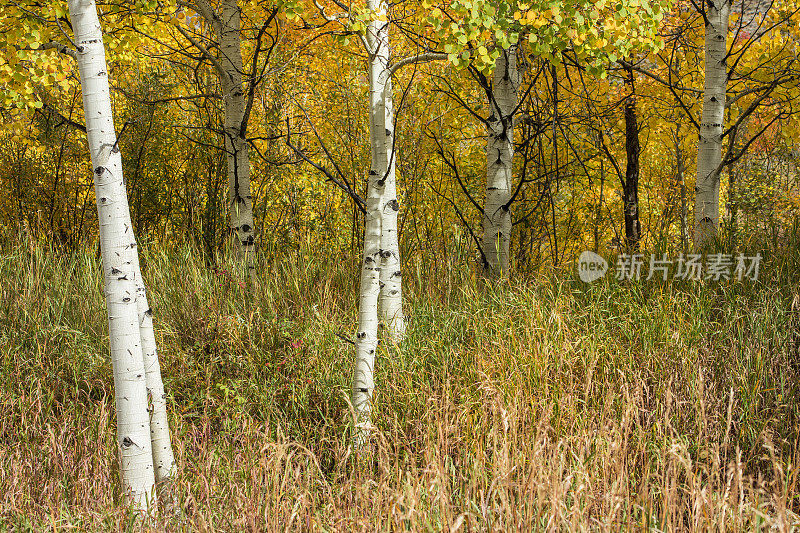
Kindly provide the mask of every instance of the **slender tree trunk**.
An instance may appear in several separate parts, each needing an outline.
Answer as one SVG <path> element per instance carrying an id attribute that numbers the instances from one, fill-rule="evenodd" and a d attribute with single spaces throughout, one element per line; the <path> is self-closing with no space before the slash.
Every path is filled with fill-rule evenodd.
<path id="1" fill-rule="evenodd" d="M 486 263 L 484 267 L 486 274 L 493 276 L 507 275 L 509 266 L 509 251 L 512 227 L 512 223 L 509 203 L 512 195 L 512 180 L 514 145 L 513 119 L 518 103 L 518 92 L 520 81 L 520 76 L 517 66 L 517 48 L 513 46 L 507 50 L 502 50 L 497 60 L 493 76 L 492 93 L 490 100 L 491 114 L 488 120 L 487 146 L 486 150 L 487 162 L 486 196 L 484 205 L 482 246 Z"/>
<path id="2" fill-rule="evenodd" d="M 639 206 L 638 191 L 640 168 L 640 148 L 634 77 L 632 68 L 627 68 L 627 78 L 626 82 L 630 90 L 630 94 L 626 100 L 624 110 L 626 133 L 626 152 L 627 158 L 626 173 L 623 193 L 624 197 L 624 218 L 626 238 L 626 247 L 631 252 L 638 252 L 641 235 L 641 227 L 639 217 Z"/>
<path id="3" fill-rule="evenodd" d="M 377 153 L 382 164 L 378 172 L 384 171 L 385 181 L 381 206 L 381 258 L 379 311 L 381 319 L 386 326 L 389 337 L 395 343 L 401 342 L 405 332 L 405 321 L 402 306 L 402 277 L 398 233 L 398 223 L 399 203 L 397 198 L 395 165 L 396 155 L 394 148 L 395 134 L 392 82 L 387 69 L 389 58 L 389 44 L 388 23 L 381 23 L 378 44 L 382 45 L 381 50 L 385 49 L 385 57 L 379 53 L 377 59 L 382 70 L 380 75 L 384 83 L 382 91 L 384 116 L 382 133 L 377 123 L 375 139 L 377 143 L 383 142 L 386 149 Z"/>
<path id="4" fill-rule="evenodd" d="M 166 481 L 176 473 L 176 466 L 171 443 L 167 413 L 167 403 L 157 351 L 152 318 L 153 313 L 148 302 L 146 289 L 140 268 L 136 243 L 132 243 L 134 251 L 132 255 L 135 274 L 137 296 L 136 300 L 143 358 L 146 375 L 146 385 L 148 394 L 150 415 L 150 431 L 155 481 L 159 483 Z"/>
<path id="5" fill-rule="evenodd" d="M 703 107 L 698 146 L 694 225 L 694 242 L 696 247 L 702 247 L 715 238 L 719 227 L 719 197 L 722 150 L 722 138 L 728 76 L 726 60 L 727 52 L 727 38 L 731 5 L 731 0 L 705 0 L 706 11 L 705 46 L 705 83 L 703 97 Z"/>
<path id="6" fill-rule="evenodd" d="M 378 342 L 379 300 L 382 315 L 389 318 L 390 327 L 397 328 L 397 311 L 402 322 L 402 309 L 394 305 L 401 296 L 399 289 L 399 252 L 397 248 L 397 230 L 396 217 L 398 209 L 393 161 L 390 161 L 390 148 L 393 137 L 393 123 L 386 124 L 392 108 L 387 109 L 387 93 L 391 91 L 388 74 L 389 55 L 388 26 L 386 19 L 386 0 L 368 0 L 367 6 L 380 20 L 370 20 L 367 29 L 366 38 L 370 60 L 370 128 L 371 162 L 367 188 L 363 259 L 359 303 L 359 325 L 356 342 L 356 357 L 352 389 L 352 402 L 355 413 L 354 444 L 361 448 L 368 440 L 371 430 L 371 419 L 374 384 L 373 373 Z M 380 295 L 390 286 L 398 292 L 389 297 Z M 382 271 L 384 266 L 395 269 L 389 274 Z"/>
<path id="7" fill-rule="evenodd" d="M 117 437 L 124 490 L 137 508 L 144 509 L 153 504 L 151 497 L 155 480 L 148 408 L 147 383 L 137 306 L 137 289 L 138 261 L 129 208 L 122 172 L 122 162 L 114 127 L 102 34 L 94 0 L 70 0 L 68 6 L 78 52 L 78 65 L 80 73 L 88 141 L 94 175 L 95 190 L 97 202 L 101 252 L 109 320 L 110 350 L 114 376 L 117 417 Z"/>
<path id="8" fill-rule="evenodd" d="M 244 123 L 246 107 L 246 97 L 243 88 L 243 74 L 244 70 L 241 49 L 241 36 L 240 31 L 241 11 L 237 0 L 223 0 L 221 4 L 220 19 L 218 27 L 220 47 L 219 59 L 225 74 L 220 80 L 223 91 L 224 117 L 224 143 L 228 169 L 228 176 L 230 220 L 230 235 L 235 236 L 237 248 L 247 267 L 250 276 L 254 276 L 253 254 L 255 247 L 254 222 L 252 209 L 251 178 L 251 170 L 248 144 L 244 134 L 246 127 Z"/>

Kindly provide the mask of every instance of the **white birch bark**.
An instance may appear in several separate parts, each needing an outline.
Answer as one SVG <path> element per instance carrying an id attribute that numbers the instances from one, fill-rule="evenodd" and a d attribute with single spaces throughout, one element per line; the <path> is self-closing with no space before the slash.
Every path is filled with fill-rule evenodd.
<path id="1" fill-rule="evenodd" d="M 702 247 L 716 237 L 719 221 L 719 198 L 722 149 L 722 138 L 728 76 L 726 60 L 731 0 L 706 0 L 705 57 L 705 81 L 703 97 L 703 106 L 698 145 L 694 225 L 694 241 L 696 247 Z"/>
<path id="2" fill-rule="evenodd" d="M 377 146 L 373 145 L 373 153 L 383 143 L 385 149 L 378 152 L 381 164 L 378 172 L 384 171 L 385 179 L 382 202 L 381 249 L 381 288 L 379 306 L 381 319 L 386 326 L 389 339 L 396 343 L 401 343 L 405 332 L 405 321 L 402 306 L 402 277 L 398 233 L 398 223 L 399 203 L 397 198 L 395 165 L 396 155 L 394 150 L 395 136 L 395 127 L 391 76 L 388 71 L 389 53 L 390 55 L 388 23 L 379 23 L 378 44 L 381 53 L 377 54 L 378 68 L 382 69 L 375 92 L 378 96 L 382 95 L 383 119 L 382 124 L 375 124 Z M 380 118 L 375 113 L 380 111 L 373 107 L 373 115 L 370 120 L 377 123 Z M 384 133 L 381 137 L 381 126 Z"/>
<path id="3" fill-rule="evenodd" d="M 224 115 L 224 143 L 228 168 L 230 227 L 231 234 L 235 236 L 237 249 L 244 260 L 250 276 L 254 276 L 253 254 L 255 247 L 254 222 L 252 209 L 251 172 L 248 143 L 243 134 L 245 127 L 242 120 L 245 118 L 246 98 L 243 86 L 243 74 L 244 70 L 241 49 L 241 11 L 237 0 L 223 0 L 220 7 L 220 22 L 216 25 L 220 47 L 219 62 L 224 72 L 220 77 L 223 93 Z"/>
<path id="4" fill-rule="evenodd" d="M 486 196 L 484 206 L 482 247 L 487 264 L 483 266 L 490 275 L 497 276 L 507 273 L 509 266 L 509 250 L 512 227 L 510 210 L 507 205 L 512 195 L 512 167 L 514 148 L 513 116 L 518 104 L 518 93 L 520 82 L 520 75 L 517 66 L 517 48 L 513 46 L 507 50 L 503 50 L 497 59 L 493 77 L 492 93 L 495 101 L 490 103 L 491 115 L 488 121 L 487 146 L 486 150 L 487 162 Z"/>
<path id="5" fill-rule="evenodd" d="M 148 394 L 150 415 L 150 430 L 153 464 L 155 471 L 155 482 L 160 483 L 175 475 L 176 467 L 170 436 L 166 405 L 166 394 L 164 389 L 158 357 L 152 318 L 152 311 L 148 303 L 146 287 L 141 272 L 137 253 L 133 254 L 137 296 L 136 299 L 142 351 L 146 377 L 146 386 Z M 135 239 L 132 243 L 133 249 L 137 250 Z"/>
<path id="6" fill-rule="evenodd" d="M 76 44 L 78 48 L 77 59 L 81 80 L 88 142 L 94 174 L 95 191 L 97 202 L 100 241 L 109 324 L 110 350 L 114 377 L 117 418 L 117 437 L 124 492 L 130 496 L 135 507 L 142 510 L 154 505 L 151 496 L 155 480 L 151 442 L 146 380 L 137 307 L 136 279 L 138 266 L 128 203 L 122 172 L 122 163 L 115 133 L 101 28 L 94 0 L 69 0 L 68 6 Z"/>
<path id="7" fill-rule="evenodd" d="M 372 427 L 371 420 L 374 379 L 373 373 L 378 342 L 379 308 L 394 340 L 398 340 L 404 329 L 401 301 L 399 250 L 397 242 L 397 214 L 399 207 L 397 200 L 393 158 L 391 154 L 393 142 L 393 111 L 391 107 L 391 87 L 388 66 L 389 58 L 388 21 L 371 20 L 367 26 L 366 41 L 370 58 L 369 72 L 370 90 L 370 123 L 371 167 L 368 178 L 363 259 L 359 303 L 359 326 L 356 342 L 356 357 L 352 390 L 352 401 L 355 414 L 354 444 L 360 448 L 366 443 Z M 380 18 L 386 19 L 386 0 L 368 0 L 367 7 Z"/>
<path id="8" fill-rule="evenodd" d="M 356 339 L 356 356 L 352 389 L 352 402 L 355 416 L 354 443 L 357 448 L 363 447 L 369 437 L 372 428 L 371 419 L 374 384 L 374 373 L 375 358 L 378 345 L 378 304 L 380 289 L 380 249 L 381 227 L 380 205 L 381 199 L 378 174 L 370 171 L 366 207 L 363 264 L 362 262 L 359 304 L 359 324 Z"/>

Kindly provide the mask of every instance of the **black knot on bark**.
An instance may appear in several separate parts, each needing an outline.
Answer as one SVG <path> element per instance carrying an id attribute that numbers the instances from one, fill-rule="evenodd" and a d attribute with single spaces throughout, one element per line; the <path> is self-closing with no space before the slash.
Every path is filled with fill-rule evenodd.
<path id="1" fill-rule="evenodd" d="M 370 170 L 369 173 L 370 176 L 373 176 L 377 175 L 377 172 L 373 170 Z"/>
<path id="2" fill-rule="evenodd" d="M 366 337 L 366 332 L 360 332 L 356 335 L 358 339 L 362 339 Z"/>
<path id="3" fill-rule="evenodd" d="M 364 262 L 367 264 L 375 261 L 374 260 L 372 257 L 371 257 L 366 257 Z"/>
<path id="4" fill-rule="evenodd" d="M 105 171 L 104 167 L 100 166 L 99 166 L 94 169 L 95 174 L 100 175 Z"/>
<path id="5" fill-rule="evenodd" d="M 386 136 L 389 137 L 392 135 L 392 131 L 388 129 L 386 129 L 385 132 Z"/>
<path id="6" fill-rule="evenodd" d="M 391 251 L 382 250 L 381 249 L 379 253 L 381 257 L 385 259 L 390 257 L 392 255 Z"/>
<path id="7" fill-rule="evenodd" d="M 134 443 L 128 436 L 124 437 L 121 444 L 123 448 L 128 448 L 134 444 Z"/>
<path id="8" fill-rule="evenodd" d="M 121 300 L 126 303 L 127 303 L 131 301 L 131 298 L 129 297 L 125 297 Z"/>
<path id="9" fill-rule="evenodd" d="M 399 205 L 399 201 L 398 203 L 397 199 L 392 199 L 391 201 L 387 203 L 387 207 L 391 208 L 395 212 L 399 211 L 400 206 Z"/>
<path id="10" fill-rule="evenodd" d="M 251 227 L 247 224 L 243 224 L 240 228 L 242 232 L 247 232 L 251 231 Z"/>
<path id="11" fill-rule="evenodd" d="M 397 271 L 393 273 L 394 278 L 395 277 L 402 277 L 402 273 L 401 271 Z"/>

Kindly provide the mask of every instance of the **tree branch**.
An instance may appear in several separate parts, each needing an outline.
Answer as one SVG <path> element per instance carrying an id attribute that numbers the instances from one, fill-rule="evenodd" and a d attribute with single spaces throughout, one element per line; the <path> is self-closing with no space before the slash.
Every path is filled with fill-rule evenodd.
<path id="1" fill-rule="evenodd" d="M 425 52 L 401 60 L 388 67 L 388 72 L 391 77 L 401 68 L 408 65 L 424 62 L 428 62 L 447 59 L 448 55 L 444 53 L 432 52 Z"/>

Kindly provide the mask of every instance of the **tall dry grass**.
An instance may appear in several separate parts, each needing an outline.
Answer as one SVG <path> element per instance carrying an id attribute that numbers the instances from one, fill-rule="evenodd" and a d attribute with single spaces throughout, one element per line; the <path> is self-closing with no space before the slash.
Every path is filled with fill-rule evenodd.
<path id="1" fill-rule="evenodd" d="M 572 531 L 589 530 L 712 531 L 790 530 L 800 524 L 798 494 L 798 316 L 795 304 L 797 255 L 772 256 L 758 284 L 579 284 L 569 272 L 552 272 L 499 284 L 479 285 L 458 253 L 435 264 L 407 264 L 409 337 L 402 347 L 383 346 L 378 360 L 377 427 L 371 458 L 357 457 L 349 446 L 348 388 L 352 358 L 357 267 L 351 259 L 302 248 L 281 258 L 262 257 L 258 283 L 251 294 L 230 267 L 209 268 L 190 249 L 147 249 L 144 272 L 150 285 L 179 471 L 171 490 L 180 511 L 143 524 L 123 506 L 115 455 L 113 394 L 99 266 L 90 252 L 66 256 L 32 243 L 5 251 L 0 266 L 0 530 L 26 530 L 375 531 Z"/>

